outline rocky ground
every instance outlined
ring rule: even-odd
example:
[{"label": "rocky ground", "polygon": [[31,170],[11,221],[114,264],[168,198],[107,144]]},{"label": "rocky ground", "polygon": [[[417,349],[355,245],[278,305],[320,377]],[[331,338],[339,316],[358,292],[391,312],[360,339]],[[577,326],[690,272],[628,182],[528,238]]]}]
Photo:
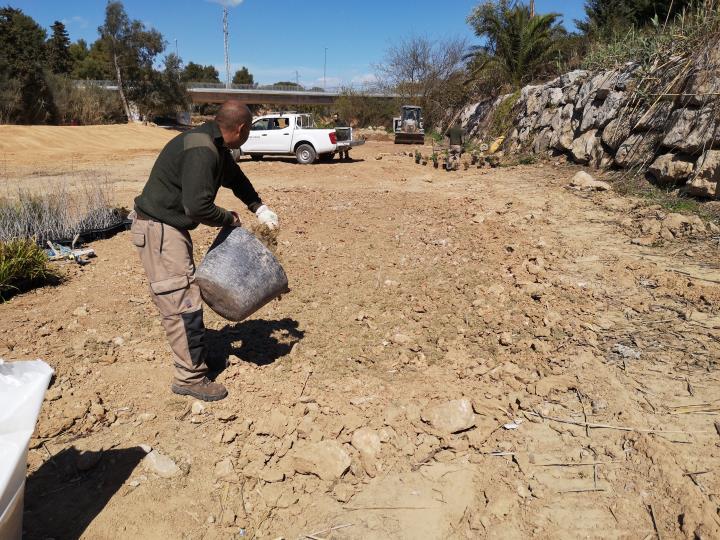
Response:
[{"label": "rocky ground", "polygon": [[[220,403],[205,404],[170,394],[171,356],[127,233],[93,244],[99,255],[89,266],[64,266],[65,283],[17,296],[0,307],[0,358],[43,358],[57,370],[30,447],[24,526],[27,538],[424,538],[717,538],[720,534],[720,447],[718,354],[720,350],[718,235],[716,227],[603,191],[568,186],[578,169],[553,164],[447,172],[417,165],[389,142],[371,142],[355,151],[355,161],[301,167],[284,158],[241,164],[283,223],[277,253],[289,276],[292,292],[237,325],[207,312],[208,340],[213,356],[230,360],[220,378],[231,394]],[[114,157],[119,166],[105,170],[116,183],[119,202],[127,205],[142,186],[154,158],[151,154]],[[199,260],[217,232],[202,226],[193,235]],[[82,173],[91,176],[97,165],[86,161]],[[224,193],[219,202],[232,207],[232,195]]]}]

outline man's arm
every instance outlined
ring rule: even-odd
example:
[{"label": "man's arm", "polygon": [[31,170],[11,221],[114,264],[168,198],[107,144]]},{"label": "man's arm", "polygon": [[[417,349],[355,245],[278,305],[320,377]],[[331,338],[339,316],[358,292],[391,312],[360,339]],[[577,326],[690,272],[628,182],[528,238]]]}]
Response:
[{"label": "man's arm", "polygon": [[216,194],[214,187],[214,171],[217,166],[216,157],[210,148],[200,147],[194,147],[183,152],[181,167],[182,201],[184,210],[187,216],[193,220],[206,225],[217,227],[234,224],[235,218],[230,212],[214,204]]},{"label": "man's arm", "polygon": [[222,186],[231,189],[236,197],[246,204],[250,211],[255,212],[262,205],[262,201],[247,177],[237,164],[233,160],[227,159],[223,159],[224,167],[221,180]]}]

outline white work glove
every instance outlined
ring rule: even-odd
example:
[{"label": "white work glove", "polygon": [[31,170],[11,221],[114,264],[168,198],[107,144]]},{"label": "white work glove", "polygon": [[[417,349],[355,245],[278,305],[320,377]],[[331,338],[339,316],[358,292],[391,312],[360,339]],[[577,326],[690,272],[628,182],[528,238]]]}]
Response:
[{"label": "white work glove", "polygon": [[256,211],[256,215],[258,219],[259,223],[265,225],[271,230],[275,229],[279,227],[279,220],[277,215],[265,205],[261,205]]}]

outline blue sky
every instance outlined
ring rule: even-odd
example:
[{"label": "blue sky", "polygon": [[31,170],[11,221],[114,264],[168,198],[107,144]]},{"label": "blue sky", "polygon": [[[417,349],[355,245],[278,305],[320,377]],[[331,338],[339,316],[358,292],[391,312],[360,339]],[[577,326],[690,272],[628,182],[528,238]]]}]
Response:
[{"label": "blue sky", "polygon": [[[256,82],[271,83],[283,80],[295,80],[297,70],[301,85],[322,85],[325,47],[327,47],[327,86],[365,81],[373,76],[373,65],[381,62],[385,51],[393,40],[410,35],[424,35],[434,38],[461,36],[477,42],[465,19],[479,0],[304,0],[223,0],[237,5],[230,8],[230,59],[232,72],[245,64],[254,75]],[[160,31],[167,41],[167,52],[175,51],[175,40],[182,61],[215,65],[224,79],[222,23],[222,5],[208,0],[123,0],[129,18],[138,19]],[[97,27],[103,23],[105,2],[100,0],[6,0],[6,4],[21,9],[47,29],[56,19],[65,22],[72,41],[82,38],[90,43],[97,39]],[[541,12],[553,11],[563,14],[567,28],[574,29],[572,21],[583,17],[583,0],[536,0],[536,11]]]}]

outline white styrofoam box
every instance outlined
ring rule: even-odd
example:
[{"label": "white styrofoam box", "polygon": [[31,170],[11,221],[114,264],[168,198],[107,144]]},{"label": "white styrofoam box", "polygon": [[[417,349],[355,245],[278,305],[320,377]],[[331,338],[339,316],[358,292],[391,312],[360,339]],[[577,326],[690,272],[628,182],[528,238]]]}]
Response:
[{"label": "white styrofoam box", "polygon": [[0,538],[20,539],[21,530],[23,489],[25,480],[28,444],[34,428],[53,371],[51,367],[41,360],[29,361],[5,362],[0,359]]}]

